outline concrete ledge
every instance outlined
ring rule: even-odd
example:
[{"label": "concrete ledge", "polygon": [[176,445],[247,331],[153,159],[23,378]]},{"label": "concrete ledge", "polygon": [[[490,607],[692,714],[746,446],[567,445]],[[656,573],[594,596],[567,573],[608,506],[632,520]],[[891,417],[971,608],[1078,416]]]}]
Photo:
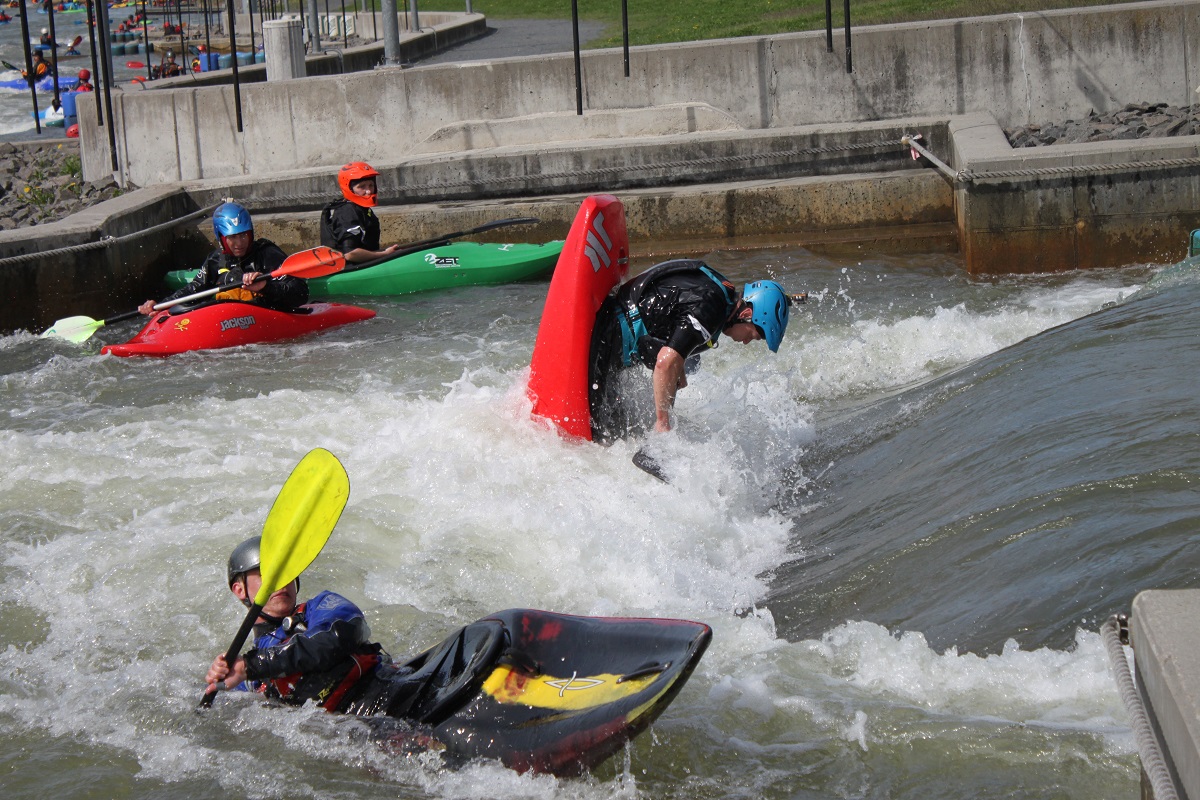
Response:
[{"label": "concrete ledge", "polygon": [[702,103],[681,103],[672,105],[638,109],[587,111],[582,115],[571,112],[554,112],[501,120],[470,120],[451,124],[437,130],[413,150],[414,155],[571,141],[686,134],[705,132],[741,130],[741,124],[724,112]]},{"label": "concrete ledge", "polygon": [[1155,733],[1180,787],[1188,798],[1200,798],[1200,625],[1200,590],[1152,590],[1139,593],[1133,601],[1129,627],[1135,658],[1137,684],[1155,725]]},{"label": "concrete ledge", "polygon": [[962,249],[969,272],[980,274],[999,271],[1018,273],[1051,272],[1067,267],[1113,267],[1136,263],[1172,263],[1182,257],[1189,231],[1200,226],[1200,135],[1087,143],[1011,149],[998,123],[985,113],[954,118],[948,125],[952,144],[948,159],[959,174],[955,194]]}]

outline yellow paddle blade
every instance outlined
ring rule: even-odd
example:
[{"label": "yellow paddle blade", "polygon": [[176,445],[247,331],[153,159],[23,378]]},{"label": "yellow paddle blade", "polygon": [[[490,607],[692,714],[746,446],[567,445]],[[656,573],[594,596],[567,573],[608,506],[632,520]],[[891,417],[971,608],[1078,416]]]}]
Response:
[{"label": "yellow paddle blade", "polygon": [[296,579],[320,553],[332,532],[348,500],[350,487],[347,473],[336,457],[327,450],[318,448],[309,452],[295,468],[283,486],[266,519],[260,544],[260,570],[263,583],[254,600],[257,605],[264,605],[272,593]]},{"label": "yellow paddle blade", "polygon": [[65,339],[74,343],[80,343],[87,340],[105,323],[86,316],[75,316],[59,320],[51,327],[42,333],[42,337],[54,336]]}]

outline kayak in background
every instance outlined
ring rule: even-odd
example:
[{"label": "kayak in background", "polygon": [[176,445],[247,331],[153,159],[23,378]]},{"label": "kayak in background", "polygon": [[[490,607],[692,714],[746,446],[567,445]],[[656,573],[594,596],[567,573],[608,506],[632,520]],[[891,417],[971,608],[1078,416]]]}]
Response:
[{"label": "kayak in background", "polygon": [[[5,88],[23,90],[28,90],[29,84],[25,78],[22,77],[10,80],[0,80],[0,87]],[[38,92],[51,92],[55,89],[53,76],[46,76],[37,80],[36,87]],[[78,77],[60,77],[58,81],[60,91],[69,91],[74,90],[78,83]]]},{"label": "kayak in background", "polygon": [[413,670],[387,698],[386,716],[365,716],[371,739],[393,752],[410,753],[433,750],[452,766],[477,758],[496,759],[511,769],[564,776],[579,775],[596,767],[658,718],[683,687],[711,641],[712,629],[704,623],[673,619],[585,617],[525,609],[513,609],[490,615],[458,631],[401,667]]},{"label": "kayak in background", "polygon": [[355,306],[329,303],[316,303],[302,306],[294,311],[285,312],[240,302],[223,302],[200,307],[183,313],[158,312],[141,331],[127,342],[103,347],[100,353],[117,356],[167,356],[189,351],[226,348],[295,338],[310,333],[374,317],[376,312]]},{"label": "kayak in background", "polygon": [[[41,109],[37,112],[37,118],[41,120],[48,126],[63,127],[65,120],[65,111],[60,105],[57,109],[52,107]],[[32,110],[29,114],[33,115]]]},{"label": "kayak in background", "polygon": [[[391,296],[468,286],[505,284],[536,278],[552,270],[562,250],[563,242],[555,241],[543,244],[511,244],[456,242],[409,254],[360,269],[351,264],[342,272],[308,281],[310,297],[315,299],[339,296]],[[186,285],[195,274],[196,269],[169,272],[166,279],[168,289],[173,290]]]}]

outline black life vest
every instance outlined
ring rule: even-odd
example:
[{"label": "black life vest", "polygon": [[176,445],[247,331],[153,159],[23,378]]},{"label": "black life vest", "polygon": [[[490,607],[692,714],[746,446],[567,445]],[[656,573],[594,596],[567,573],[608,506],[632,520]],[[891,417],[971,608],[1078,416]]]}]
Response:
[{"label": "black life vest", "polygon": [[[699,259],[676,259],[656,265],[620,289],[625,295],[624,301],[620,303],[618,317],[622,338],[622,365],[628,367],[638,360],[652,368],[659,350],[665,345],[664,341],[650,335],[644,322],[639,304],[649,287],[661,279],[675,274],[700,272],[714,282],[723,291],[727,306],[726,321],[732,316],[737,304],[737,291],[733,284]],[[703,331],[708,337],[705,343],[707,347],[714,347],[721,328],[714,331]],[[684,353],[685,358],[692,354]]]}]

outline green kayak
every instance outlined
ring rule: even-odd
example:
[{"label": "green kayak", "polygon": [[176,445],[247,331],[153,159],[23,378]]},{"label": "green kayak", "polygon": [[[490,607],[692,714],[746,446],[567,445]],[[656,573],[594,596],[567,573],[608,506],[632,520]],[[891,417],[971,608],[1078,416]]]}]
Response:
[{"label": "green kayak", "polygon": [[[563,240],[542,244],[512,244],[456,242],[409,254],[362,269],[354,269],[353,263],[343,272],[307,281],[311,299],[318,299],[348,295],[371,296],[389,296],[466,286],[503,284],[535,278],[553,270],[563,246]],[[178,270],[167,273],[167,287],[173,290],[183,286],[196,274],[196,270]]]}]

